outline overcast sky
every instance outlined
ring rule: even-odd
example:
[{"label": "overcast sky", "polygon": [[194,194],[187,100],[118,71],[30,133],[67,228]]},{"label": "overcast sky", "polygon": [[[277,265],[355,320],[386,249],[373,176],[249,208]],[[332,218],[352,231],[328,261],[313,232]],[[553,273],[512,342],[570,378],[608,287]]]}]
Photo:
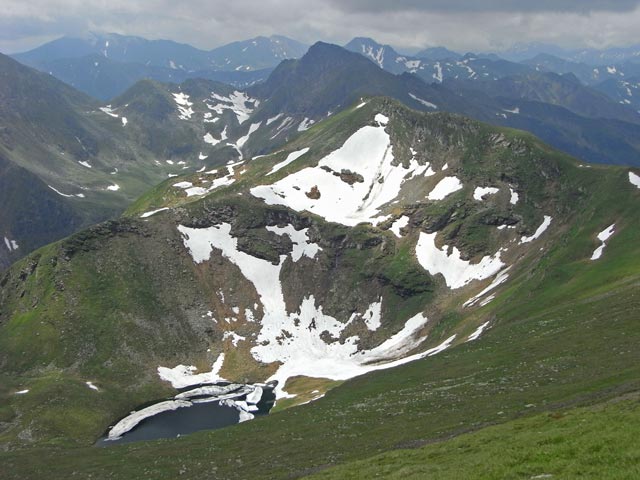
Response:
[{"label": "overcast sky", "polygon": [[23,51],[60,36],[77,36],[89,31],[112,32],[154,39],[164,38],[191,44],[204,49],[209,49],[231,41],[245,39],[259,35],[281,34],[309,43],[321,40],[342,44],[356,36],[368,36],[397,47],[411,49],[441,45],[460,51],[483,51],[504,49],[518,42],[541,41],[568,47],[594,47],[623,46],[640,43],[640,0],[336,0],[299,1],[293,0],[0,0],[0,51],[7,53]]}]

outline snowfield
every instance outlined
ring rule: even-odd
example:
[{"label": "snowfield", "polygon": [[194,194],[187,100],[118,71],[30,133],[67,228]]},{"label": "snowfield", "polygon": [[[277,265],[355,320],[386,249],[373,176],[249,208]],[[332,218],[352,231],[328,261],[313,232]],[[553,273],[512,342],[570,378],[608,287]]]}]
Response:
[{"label": "snowfield", "polygon": [[156,210],[146,212],[141,215],[140,214],[140,218],[147,218],[152,216],[160,212],[165,211],[170,209],[168,207],[164,207]]},{"label": "snowfield", "polygon": [[[209,99],[206,104],[207,108],[213,111],[219,115],[222,115],[226,110],[230,110],[235,114],[239,124],[241,124],[248,120],[254,109],[258,107],[260,102],[247,96],[244,92],[235,91],[231,95],[227,97],[213,93],[211,94]],[[248,106],[248,104],[252,104],[252,106]]]},{"label": "snowfield", "polygon": [[310,149],[308,147],[304,148],[304,149],[290,153],[285,160],[275,165],[267,175],[268,176],[273,174],[285,167],[307,153]]},{"label": "snowfield", "polygon": [[498,273],[495,278],[491,284],[476,295],[463,304],[463,307],[467,307],[472,306],[478,302],[485,295],[493,290],[500,285],[508,280],[509,276],[508,272],[511,268],[511,266]]},{"label": "snowfield", "polygon": [[490,321],[488,321],[481,325],[468,337],[467,342],[473,341],[478,339],[483,332],[489,325]]},{"label": "snowfield", "polygon": [[174,388],[178,389],[205,383],[214,383],[226,380],[218,375],[223,365],[225,356],[222,352],[217,358],[213,365],[211,371],[197,374],[197,368],[193,366],[178,365],[173,368],[169,368],[160,366],[157,370],[160,378],[171,383]]},{"label": "snowfield", "polygon": [[394,222],[390,228],[390,230],[399,238],[403,237],[402,236],[400,230],[404,228],[408,225],[409,221],[410,220],[408,216],[402,216]]},{"label": "snowfield", "polygon": [[[450,176],[442,179],[429,194],[427,197],[430,200],[442,200],[451,194],[462,189],[463,185],[461,181],[455,176]],[[443,167],[445,171],[447,166]]]},{"label": "snowfield", "polygon": [[[261,321],[261,329],[251,350],[252,356],[261,363],[280,363],[277,372],[268,380],[276,380],[280,383],[276,389],[277,399],[289,396],[284,389],[287,379],[294,376],[303,376],[344,380],[371,371],[390,367],[440,352],[450,346],[454,339],[455,335],[436,347],[408,357],[403,357],[418,347],[427,337],[419,333],[428,321],[422,314],[418,314],[407,321],[402,329],[383,343],[369,350],[358,350],[359,336],[346,337],[339,342],[326,343],[321,337],[323,331],[338,339],[352,322],[362,320],[370,331],[377,329],[382,323],[382,300],[375,301],[362,313],[357,312],[344,322],[325,314],[313,295],[305,296],[295,312],[287,312],[280,275],[284,262],[289,258],[300,258],[304,255],[314,258],[318,251],[309,244],[306,231],[296,231],[291,227],[269,227],[274,233],[290,235],[295,244],[293,253],[280,256],[280,262],[276,265],[238,250],[237,241],[231,234],[231,225],[223,223],[209,228],[196,229],[183,226],[177,227],[183,236],[183,242],[196,264],[208,261],[214,248],[219,249],[224,257],[237,266],[243,275],[255,288],[263,307],[264,315]],[[178,371],[178,378],[189,375],[190,371]],[[164,370],[162,375],[167,376],[171,373]]]},{"label": "snowfield", "polygon": [[552,217],[545,215],[543,222],[533,235],[529,237],[524,237],[526,236],[521,237],[520,244],[529,243],[541,237],[543,233],[547,230],[550,225],[552,221]]},{"label": "snowfield", "polygon": [[437,233],[427,233],[421,232],[416,247],[416,253],[418,261],[431,275],[442,274],[448,287],[452,289],[460,288],[475,280],[483,280],[492,276],[505,266],[501,259],[501,249],[495,255],[483,257],[479,263],[473,264],[461,258],[461,253],[456,247],[452,247],[452,253],[448,254],[448,247],[444,245],[442,249],[438,249],[435,243]]},{"label": "snowfield", "polygon": [[365,126],[356,132],[338,149],[319,161],[317,166],[304,168],[270,185],[257,186],[251,189],[251,194],[262,199],[269,205],[283,205],[298,211],[306,210],[323,217],[327,220],[349,226],[364,222],[378,223],[381,207],[395,199],[399,194],[406,177],[410,178],[419,173],[424,174],[428,166],[419,164],[414,159],[408,169],[400,165],[395,165],[390,138],[384,129],[389,119],[381,114],[376,114],[375,119],[377,126]]},{"label": "snowfield", "polygon": [[482,201],[483,200],[485,196],[493,195],[499,192],[499,189],[494,187],[477,187],[474,191],[474,196],[473,194],[474,199],[478,201]]},{"label": "snowfield", "polygon": [[189,99],[190,98],[187,94],[181,93],[174,93],[173,96],[178,108],[179,114],[179,118],[182,120],[190,120],[194,112],[192,108],[193,104]]}]

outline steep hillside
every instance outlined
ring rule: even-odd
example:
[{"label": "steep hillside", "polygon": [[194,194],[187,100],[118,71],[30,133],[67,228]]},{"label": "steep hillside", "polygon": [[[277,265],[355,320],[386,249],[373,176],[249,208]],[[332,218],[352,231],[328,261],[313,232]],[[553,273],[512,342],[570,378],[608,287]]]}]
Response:
[{"label": "steep hillside", "polygon": [[[204,134],[202,126],[181,143],[177,139],[185,127],[179,123],[179,107],[169,93],[154,96],[150,109],[172,115],[173,122],[165,123],[166,131],[158,130],[163,124],[158,116],[138,114],[156,90],[142,86],[138,90],[140,100],[135,102],[131,94],[131,117],[127,117],[118,105],[103,105],[50,76],[23,66],[8,57],[0,55],[0,157],[3,163],[3,195],[5,212],[0,223],[0,235],[16,241],[20,248],[11,250],[9,259],[14,259],[74,231],[78,228],[118,215],[133,200],[150,187],[173,175],[184,172],[185,167],[194,171],[200,168],[196,143]],[[147,139],[155,133],[165,136],[156,142]],[[3,266],[9,261],[6,251],[0,255]],[[192,167],[187,166],[187,161],[192,161]],[[25,189],[27,182],[33,185]],[[59,197],[51,201],[52,195]]]},{"label": "steep hillside", "polygon": [[[14,259],[75,230],[81,226],[105,219],[123,209],[127,202],[122,194],[107,189],[114,184],[110,174],[114,158],[131,158],[131,151],[113,140],[114,130],[100,121],[104,114],[98,111],[98,103],[50,77],[24,67],[7,57],[0,56],[0,156],[2,160],[4,211],[0,225],[1,234],[15,240],[20,248],[11,252],[10,258]],[[130,198],[140,193],[143,187],[134,184],[137,188],[127,192]],[[0,256],[3,267],[9,259],[4,251]]]},{"label": "steep hillside", "polygon": [[[10,449],[39,446],[40,458],[61,458],[50,474],[53,478],[90,463],[101,466],[136,451],[139,461],[110,470],[115,477],[148,471],[163,479],[182,469],[192,477],[215,470],[227,478],[280,478],[283,472],[311,473],[309,468],[369,456],[405,443],[433,438],[566,402],[577,403],[637,387],[637,317],[638,246],[637,233],[640,176],[624,168],[583,167],[524,133],[491,127],[450,114],[420,114],[387,99],[370,99],[318,124],[274,155],[168,181],[130,209],[125,218],[98,226],[40,250],[14,265],[0,280],[0,358],[3,444]],[[180,366],[193,365],[197,372],[244,383],[277,379],[278,409],[316,399],[312,405],[278,413],[245,426],[179,440],[183,468],[176,465],[174,440],[141,447],[79,450],[62,448],[88,446],[112,423],[138,405],[175,393],[168,380],[195,381],[193,371]],[[41,461],[20,464],[21,452],[2,455],[12,474],[37,475]],[[269,471],[221,463],[222,451],[245,464],[252,458]],[[257,454],[246,437],[258,435],[266,448]],[[311,448],[294,448],[283,439],[298,439]]]},{"label": "steep hillside", "polygon": [[640,76],[636,76],[621,80],[613,79],[605,81],[595,86],[595,89],[600,91],[619,103],[625,105],[627,105],[640,112],[640,96],[639,92],[640,86]]},{"label": "steep hillside", "polygon": [[72,199],[67,199],[58,195],[33,174],[11,162],[7,161],[0,154],[0,204],[4,206],[0,212],[0,221],[2,240],[0,247],[0,270],[4,270],[14,261],[37,248],[54,240],[67,236],[85,224],[86,220],[74,207]]}]

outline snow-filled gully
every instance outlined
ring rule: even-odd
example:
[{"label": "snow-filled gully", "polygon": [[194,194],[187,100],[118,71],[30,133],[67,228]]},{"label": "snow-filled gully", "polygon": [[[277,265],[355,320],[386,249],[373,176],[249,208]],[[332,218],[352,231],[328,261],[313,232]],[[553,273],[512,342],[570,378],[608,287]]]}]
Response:
[{"label": "snow-filled gully", "polygon": [[[283,264],[289,255],[282,255],[278,266],[237,249],[237,239],[231,235],[231,225],[224,223],[207,228],[197,229],[182,226],[177,227],[183,235],[183,240],[195,263],[208,261],[214,248],[221,251],[222,255],[238,267],[246,279],[252,283],[262,303],[264,315],[260,322],[261,329],[251,350],[253,358],[262,363],[280,363],[278,370],[267,381],[278,381],[276,389],[277,398],[291,397],[284,389],[287,379],[296,376],[345,380],[372,371],[392,367],[437,353],[451,345],[456,335],[447,339],[440,345],[427,351],[407,356],[427,339],[420,332],[429,320],[420,313],[407,320],[403,328],[381,344],[369,350],[358,350],[359,336],[351,336],[340,342],[326,343],[320,336],[325,330],[333,337],[340,337],[351,322],[362,319],[371,331],[380,327],[381,301],[373,303],[361,314],[355,314],[343,322],[326,314],[311,293],[306,296],[295,312],[287,312],[280,275]],[[293,262],[304,256],[314,259],[320,248],[309,242],[305,230],[297,231],[290,226],[281,228],[273,227],[268,228],[280,235],[289,235],[295,246],[291,254]],[[282,332],[286,330],[289,334],[283,339]]]}]

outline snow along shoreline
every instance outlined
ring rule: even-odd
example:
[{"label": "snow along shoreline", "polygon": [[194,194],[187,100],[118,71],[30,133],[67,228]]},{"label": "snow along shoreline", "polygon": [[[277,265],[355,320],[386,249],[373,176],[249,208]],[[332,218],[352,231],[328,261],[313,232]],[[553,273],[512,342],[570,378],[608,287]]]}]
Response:
[{"label": "snow along shoreline", "polygon": [[131,414],[117,422],[109,431],[106,441],[113,441],[118,440],[145,420],[162,413],[190,407],[196,404],[204,403],[217,402],[222,405],[234,408],[240,412],[240,423],[254,418],[254,412],[258,411],[257,405],[262,398],[266,388],[274,388],[274,384],[257,384],[253,385],[239,384],[230,384],[228,385],[204,385],[178,394],[172,399],[160,402],[137,411],[130,412]]}]

